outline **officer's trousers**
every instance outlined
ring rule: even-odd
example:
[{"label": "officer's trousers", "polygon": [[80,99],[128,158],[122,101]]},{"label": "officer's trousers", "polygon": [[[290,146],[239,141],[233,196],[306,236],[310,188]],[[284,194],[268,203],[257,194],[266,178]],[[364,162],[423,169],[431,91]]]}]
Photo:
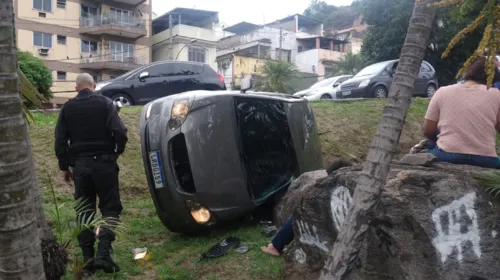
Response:
[{"label": "officer's trousers", "polygon": [[[115,240],[115,236],[114,229],[119,221],[120,215],[123,209],[120,198],[118,177],[119,169],[116,160],[116,156],[110,155],[90,157],[79,157],[75,158],[75,164],[73,172],[75,187],[75,199],[84,201],[84,207],[80,208],[77,217],[80,222],[85,222],[94,217],[97,205],[97,197],[99,198],[99,202],[98,206],[102,215],[106,222],[107,226],[99,229],[99,240],[104,241],[111,242]],[[96,237],[92,228],[84,230],[78,237],[80,247],[85,248],[93,247]]]}]

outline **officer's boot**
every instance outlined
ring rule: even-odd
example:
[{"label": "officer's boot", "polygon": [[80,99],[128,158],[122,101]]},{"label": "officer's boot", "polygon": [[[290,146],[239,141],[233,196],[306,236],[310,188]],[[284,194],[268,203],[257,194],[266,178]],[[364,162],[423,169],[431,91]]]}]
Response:
[{"label": "officer's boot", "polygon": [[94,265],[95,251],[94,247],[95,241],[95,236],[94,232],[90,229],[85,229],[78,237],[79,244],[81,248],[83,257],[83,265],[82,274],[85,276],[92,276],[95,272]]},{"label": "officer's boot", "polygon": [[115,238],[114,234],[110,230],[101,228],[103,232],[99,234],[99,241],[97,253],[94,263],[94,268],[103,270],[106,273],[115,273],[120,271],[120,267],[115,263],[111,257],[112,243]]}]

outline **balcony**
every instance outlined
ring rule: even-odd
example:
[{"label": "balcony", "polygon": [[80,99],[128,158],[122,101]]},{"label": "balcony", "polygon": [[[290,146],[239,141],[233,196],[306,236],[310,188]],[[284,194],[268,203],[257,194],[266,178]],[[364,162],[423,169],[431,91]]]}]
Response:
[{"label": "balcony", "polygon": [[[148,1],[146,0],[114,0],[111,2],[126,4],[126,5],[137,6],[146,2]],[[110,1],[102,0],[94,0],[97,2],[101,3],[105,2],[109,2]]]},{"label": "balcony", "polygon": [[95,53],[90,57],[82,58],[80,62],[80,66],[82,69],[97,70],[105,70],[128,71],[133,70],[148,63],[145,57],[130,57],[120,54],[110,54],[100,55],[99,53]]},{"label": "balcony", "polygon": [[80,18],[80,34],[93,35],[112,35],[135,39],[142,37],[147,35],[146,25],[145,20],[140,20],[134,19],[125,21],[119,18],[111,16],[104,16],[99,15],[95,16],[89,17],[84,17]]},{"label": "balcony", "polygon": [[[210,29],[203,28],[187,25],[181,24],[173,27],[172,34],[173,37],[181,37],[197,39],[199,41],[217,42],[216,38],[215,31]],[[162,43],[167,43],[170,38],[170,29],[167,29],[154,35],[152,39],[154,44],[152,45]]]}]

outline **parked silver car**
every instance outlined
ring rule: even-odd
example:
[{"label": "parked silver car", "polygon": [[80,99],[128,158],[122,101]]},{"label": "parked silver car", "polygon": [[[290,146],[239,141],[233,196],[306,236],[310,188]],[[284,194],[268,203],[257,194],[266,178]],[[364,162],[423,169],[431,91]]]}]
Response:
[{"label": "parked silver car", "polygon": [[316,100],[335,99],[336,95],[337,87],[343,82],[351,78],[351,75],[345,75],[341,76],[337,76],[326,79],[319,82],[315,84],[308,89],[295,93],[294,96],[299,97],[303,97],[309,100]]}]

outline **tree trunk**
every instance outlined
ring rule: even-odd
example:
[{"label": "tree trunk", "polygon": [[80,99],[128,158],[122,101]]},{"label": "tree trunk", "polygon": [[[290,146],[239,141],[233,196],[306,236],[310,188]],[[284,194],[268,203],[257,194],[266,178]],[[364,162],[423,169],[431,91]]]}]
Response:
[{"label": "tree trunk", "polygon": [[417,0],[413,12],[397,70],[390,91],[388,101],[384,108],[382,119],[372,143],[356,187],[350,212],[334,245],[333,249],[320,278],[324,280],[329,279],[344,279],[351,270],[357,258],[367,230],[369,226],[374,207],[378,200],[381,190],[385,183],[392,159],[396,151],[403,126],[411,101],[415,81],[420,71],[422,61],[428,46],[436,11],[433,7],[427,5],[438,1],[434,0],[421,1]]},{"label": "tree trunk", "polygon": [[27,133],[26,124],[23,114],[21,99],[19,95],[19,83],[17,73],[17,50],[15,40],[13,4],[13,0],[0,0],[0,58],[2,62],[0,66],[0,197],[0,251],[0,279],[5,280],[13,279],[32,280],[45,279],[43,268],[43,263],[37,227],[33,191],[34,186],[29,151],[27,144]]}]

